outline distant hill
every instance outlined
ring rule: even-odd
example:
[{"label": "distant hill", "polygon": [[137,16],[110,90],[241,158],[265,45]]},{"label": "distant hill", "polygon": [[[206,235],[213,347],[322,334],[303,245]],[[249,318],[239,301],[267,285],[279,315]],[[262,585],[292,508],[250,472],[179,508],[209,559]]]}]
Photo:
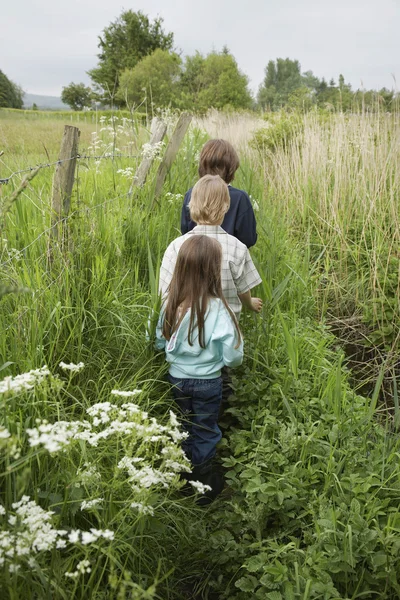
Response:
[{"label": "distant hill", "polygon": [[35,103],[39,109],[56,110],[70,110],[70,108],[62,102],[60,97],[52,96],[40,95],[25,93],[23,98],[24,104],[24,108],[32,108],[32,105]]}]

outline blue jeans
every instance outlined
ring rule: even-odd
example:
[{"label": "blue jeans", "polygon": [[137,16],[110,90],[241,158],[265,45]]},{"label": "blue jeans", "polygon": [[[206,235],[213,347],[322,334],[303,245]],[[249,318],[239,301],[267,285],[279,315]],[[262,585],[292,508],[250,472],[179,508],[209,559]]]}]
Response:
[{"label": "blue jeans", "polygon": [[213,458],[216,452],[216,446],[222,435],[217,423],[222,397],[222,381],[221,377],[213,379],[191,379],[175,378],[169,374],[169,380],[173,387],[174,398],[180,409],[183,428],[188,432],[189,436],[182,444],[182,448],[194,467]]}]

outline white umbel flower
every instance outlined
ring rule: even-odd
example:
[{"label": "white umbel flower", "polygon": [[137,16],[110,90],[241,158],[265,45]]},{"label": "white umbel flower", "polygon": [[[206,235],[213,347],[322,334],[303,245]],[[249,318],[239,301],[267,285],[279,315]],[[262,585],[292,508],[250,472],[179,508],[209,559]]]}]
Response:
[{"label": "white umbel flower", "polygon": [[64,370],[69,371],[75,373],[80,372],[84,367],[85,366],[83,362],[79,362],[78,364],[71,363],[67,364],[62,361],[58,365]]}]

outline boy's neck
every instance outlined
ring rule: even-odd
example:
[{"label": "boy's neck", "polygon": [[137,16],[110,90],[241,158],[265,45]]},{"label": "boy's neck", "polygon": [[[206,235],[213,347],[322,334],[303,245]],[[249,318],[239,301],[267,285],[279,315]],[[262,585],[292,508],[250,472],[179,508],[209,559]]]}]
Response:
[{"label": "boy's neck", "polygon": [[212,223],[208,222],[199,222],[195,224],[198,226],[221,226],[222,224],[222,222],[216,222]]}]

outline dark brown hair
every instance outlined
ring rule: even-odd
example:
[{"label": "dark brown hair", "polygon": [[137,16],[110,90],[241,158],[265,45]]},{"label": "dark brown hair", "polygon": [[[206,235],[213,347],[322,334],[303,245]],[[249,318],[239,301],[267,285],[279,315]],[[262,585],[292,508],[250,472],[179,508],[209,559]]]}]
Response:
[{"label": "dark brown hair", "polygon": [[211,139],[203,147],[200,156],[198,173],[200,178],[207,174],[218,175],[228,184],[234,179],[234,175],[240,165],[239,158],[235,149],[228,141],[221,139]]},{"label": "dark brown hair", "polygon": [[193,333],[197,326],[200,347],[205,348],[204,329],[205,317],[208,306],[209,298],[220,298],[228,311],[235,326],[238,338],[237,348],[241,340],[241,333],[235,316],[222,293],[221,280],[222,247],[218,241],[205,235],[194,234],[183,243],[179,251],[172,279],[168,291],[168,296],[164,316],[162,333],[166,340],[170,340],[171,336],[178,328],[185,315],[186,311],[190,309],[190,317],[188,335],[188,344],[193,346]]}]

